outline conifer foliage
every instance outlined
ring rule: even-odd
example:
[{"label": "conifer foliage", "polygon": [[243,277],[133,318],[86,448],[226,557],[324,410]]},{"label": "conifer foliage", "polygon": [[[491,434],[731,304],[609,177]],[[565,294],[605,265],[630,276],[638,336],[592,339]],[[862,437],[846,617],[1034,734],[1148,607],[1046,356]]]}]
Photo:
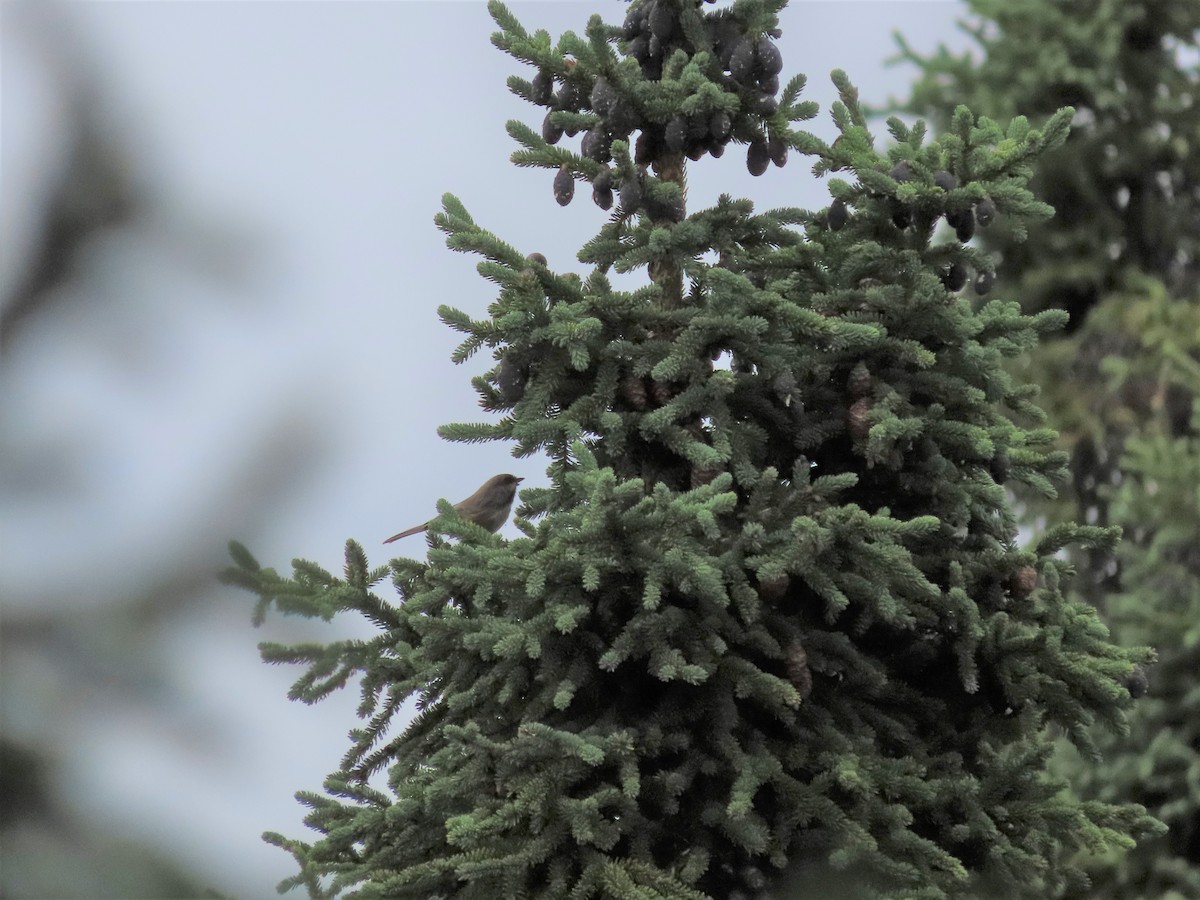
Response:
[{"label": "conifer foliage", "polygon": [[[376,639],[315,646],[263,645],[266,660],[307,664],[292,696],[309,703],[360,677],[364,724],[323,794],[302,793],[317,842],[267,836],[296,856],[311,894],[371,897],[732,898],[840,884],[855,897],[948,897],[994,889],[998,896],[1049,897],[1080,880],[1069,853],[1127,844],[1156,825],[1139,807],[1074,802],[1044,772],[1054,729],[1091,748],[1088,725],[1122,727],[1128,676],[1147,653],[1114,647],[1093,608],[1063,596],[1068,567],[1055,555],[1067,541],[1112,542],[1108,530],[1064,524],[1021,550],[1005,484],[1051,493],[1065,461],[1038,420],[1034,388],[1014,382],[1001,364],[1063,321],[1060,312],[1024,317],[1013,300],[987,298],[993,260],[956,238],[933,240],[942,219],[957,231],[1003,219],[1015,230],[1051,212],[1024,187],[1037,156],[1066,139],[1070,109],[1035,129],[1019,117],[1006,127],[959,108],[945,137],[926,142],[924,127],[890,120],[891,147],[879,148],[846,74],[835,71],[837,140],[829,144],[796,126],[816,114],[797,75],[781,87],[780,0],[738,0],[723,10],[690,0],[637,0],[619,26],[592,17],[584,35],[528,33],[501,3],[491,2],[496,45],[533,69],[508,87],[546,112],[540,129],[513,121],[514,163],[547,171],[546,216],[585,182],[607,221],[577,255],[586,273],[561,272],[491,235],[449,194],[437,221],[452,248],[481,255],[480,273],[499,287],[486,319],[443,306],[442,319],[465,336],[455,361],[487,347],[497,364],[475,383],[490,422],[445,426],[448,440],[511,442],[515,455],[546,454],[550,486],[522,491],[516,541],[487,533],[440,505],[425,563],[401,558],[374,569],[352,540],[341,579],[299,560],[290,578],[263,568],[239,545],[227,578],[258,593],[260,608],[325,617],[356,610],[380,627]],[[749,202],[722,195],[712,207],[688,212],[685,170],[735,149],[759,175],[802,156],[831,181],[829,208],[755,211]],[[619,291],[609,276],[646,271],[644,287]],[[403,729],[395,719],[408,699],[420,710]],[[387,792],[366,783],[386,771]]]},{"label": "conifer foliage", "polygon": [[1060,307],[1072,316],[1068,328],[1031,354],[1028,369],[1046,388],[1042,401],[1071,456],[1072,480],[1056,505],[1026,498],[1028,519],[1062,517],[1122,526],[1126,537],[1120,548],[1078,554],[1080,572],[1070,589],[1105,611],[1120,642],[1155,645],[1159,662],[1130,683],[1140,695],[1126,735],[1100,737],[1105,763],[1072,765],[1072,783],[1083,796],[1144,804],[1171,829],[1131,853],[1094,856],[1086,865],[1094,887],[1079,896],[1117,898],[1200,897],[1200,700],[1195,675],[1200,665],[1200,343],[1200,4],[1158,0],[1089,0],[1068,4],[1046,0],[1017,4],[970,0],[966,28],[979,42],[972,53],[920,56],[902,45],[903,56],[923,69],[907,106],[945,128],[951,121],[939,111],[958,102],[999,115],[1018,108],[1045,117],[1066,97],[1080,110],[1068,141],[1040,161],[1033,189],[1053,201],[1058,214],[1036,226],[1028,243],[1014,243],[1001,226],[981,233],[981,244],[1002,256],[1001,283],[1019,295],[1026,311]]}]

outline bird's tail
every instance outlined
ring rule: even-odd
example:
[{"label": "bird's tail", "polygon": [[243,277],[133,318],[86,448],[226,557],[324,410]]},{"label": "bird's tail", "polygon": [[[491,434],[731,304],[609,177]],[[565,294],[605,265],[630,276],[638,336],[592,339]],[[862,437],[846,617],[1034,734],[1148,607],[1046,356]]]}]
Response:
[{"label": "bird's tail", "polygon": [[389,543],[397,540],[426,530],[427,526],[428,525],[422,524],[396,534],[386,539],[383,543]]}]

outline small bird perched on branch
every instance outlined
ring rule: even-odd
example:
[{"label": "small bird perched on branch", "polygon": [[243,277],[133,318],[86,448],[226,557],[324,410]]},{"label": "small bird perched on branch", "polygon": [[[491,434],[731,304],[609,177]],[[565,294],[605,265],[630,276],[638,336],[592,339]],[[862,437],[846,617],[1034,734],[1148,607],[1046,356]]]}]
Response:
[{"label": "small bird perched on branch", "polygon": [[[510,474],[500,474],[492,477],[481,486],[469,497],[454,506],[462,517],[492,532],[498,531],[508,518],[518,485],[523,479]],[[388,543],[426,530],[429,522],[397,533],[383,542]]]}]

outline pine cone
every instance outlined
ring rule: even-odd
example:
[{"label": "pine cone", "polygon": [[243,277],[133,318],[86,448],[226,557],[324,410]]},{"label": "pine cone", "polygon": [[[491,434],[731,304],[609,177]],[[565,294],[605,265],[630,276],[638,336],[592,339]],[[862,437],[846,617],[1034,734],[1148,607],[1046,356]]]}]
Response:
[{"label": "pine cone", "polygon": [[783,65],[782,55],[776,45],[767,37],[765,36],[759,39],[756,49],[758,69],[765,76],[776,76],[781,72]]},{"label": "pine cone", "polygon": [[531,98],[535,104],[544,106],[548,105],[551,99],[553,92],[553,79],[551,75],[544,70],[539,70],[532,80]]},{"label": "pine cone", "polygon": [[789,149],[787,144],[782,138],[776,137],[772,137],[768,142],[768,154],[772,162],[778,167],[782,167],[787,163]]},{"label": "pine cone", "polygon": [[630,7],[624,19],[622,35],[626,41],[632,40],[642,33],[645,27],[646,21],[646,9],[644,5],[639,5]]},{"label": "pine cone", "polygon": [[560,110],[575,112],[579,111],[579,98],[575,88],[568,82],[564,82],[554,96],[553,101],[555,107]]},{"label": "pine cone", "polygon": [[752,112],[763,117],[771,117],[778,109],[778,102],[776,98],[765,92],[760,92],[750,94],[748,109]]},{"label": "pine cone", "polygon": [[639,135],[634,146],[634,161],[640,165],[647,165],[654,161],[659,151],[659,140],[657,135],[648,128],[644,128]]},{"label": "pine cone", "polygon": [[664,219],[673,222],[680,222],[685,218],[686,212],[683,198],[680,196],[669,201],[658,203],[654,203],[651,218],[654,219]]},{"label": "pine cone", "polygon": [[688,130],[688,125],[684,116],[676,114],[667,125],[664,132],[664,142],[667,149],[672,153],[682,153],[687,142]]},{"label": "pine cone", "polygon": [[598,162],[605,163],[611,159],[611,138],[602,126],[598,124],[586,133],[581,143],[580,151],[581,155]]},{"label": "pine cone", "polygon": [[996,274],[992,271],[985,271],[978,274],[974,283],[974,290],[976,294],[982,296],[990,292],[993,286]]},{"label": "pine cone", "polygon": [[[959,215],[957,224],[953,226],[958,240],[963,243],[967,243],[974,236],[975,230],[975,217],[971,209],[969,208]],[[947,219],[949,222],[949,215]]]},{"label": "pine cone", "polygon": [[1146,669],[1139,665],[1134,667],[1133,671],[1125,678],[1124,684],[1133,699],[1137,699],[1147,694],[1149,687],[1149,683]]},{"label": "pine cone", "polygon": [[770,154],[766,140],[760,137],[750,143],[747,153],[747,168],[751,175],[756,176],[762,175],[770,165]]},{"label": "pine cone", "polygon": [[633,409],[641,411],[647,408],[648,402],[647,392],[644,380],[642,378],[630,375],[623,379],[620,384],[620,394]]},{"label": "pine cone", "polygon": [[638,210],[641,205],[642,197],[642,191],[639,176],[635,174],[625,179],[620,188],[620,199],[622,208],[628,213],[632,213]]},{"label": "pine cone", "polygon": [[756,52],[757,46],[755,40],[746,36],[735,48],[730,58],[729,66],[731,75],[738,83],[743,85],[751,83],[756,62]]},{"label": "pine cone", "polygon": [[562,207],[570,203],[574,193],[574,178],[568,166],[564,163],[554,178],[553,187],[555,199]]},{"label": "pine cone", "polygon": [[613,203],[612,174],[611,169],[605,167],[593,178],[593,200],[596,205],[605,210],[610,209]]},{"label": "pine cone", "polygon": [[666,41],[673,35],[676,23],[676,13],[672,6],[669,2],[658,2],[652,4],[647,17],[649,27],[653,35],[661,41]]},{"label": "pine cone", "polygon": [[827,219],[830,229],[834,231],[839,231],[847,222],[849,218],[849,212],[845,203],[840,199],[835,199],[829,209]]},{"label": "pine cone", "polygon": [[650,36],[645,33],[640,33],[627,42],[626,51],[629,56],[635,59],[640,63],[645,64],[650,57]]},{"label": "pine cone", "polygon": [[507,357],[502,360],[497,372],[496,383],[505,402],[509,405],[514,405],[521,400],[524,395],[528,376],[528,371],[510,361]]},{"label": "pine cone", "polygon": [[651,386],[651,396],[658,407],[665,406],[673,397],[675,393],[671,386],[664,382],[652,381]]},{"label": "pine cone", "polygon": [[862,440],[868,438],[870,427],[869,416],[873,407],[873,403],[870,397],[862,397],[854,402],[849,409],[847,420],[850,433],[856,440]]},{"label": "pine cone", "polygon": [[607,211],[612,207],[614,200],[614,196],[613,192],[610,188],[602,190],[594,187],[592,194],[593,202],[601,209]]},{"label": "pine cone", "polygon": [[542,126],[542,135],[544,140],[549,144],[554,145],[562,138],[564,132],[563,128],[552,122],[551,117],[553,113],[547,113]]},{"label": "pine cone", "polygon": [[938,187],[947,192],[954,190],[957,186],[957,180],[950,172],[941,170],[933,174],[933,183]]},{"label": "pine cone", "polygon": [[777,397],[783,402],[785,406],[790,406],[798,391],[798,383],[792,370],[785,370],[775,377],[772,382],[772,387],[775,392]]},{"label": "pine cone", "polygon": [[789,575],[783,574],[758,579],[758,593],[763,599],[771,601],[778,600],[785,596],[790,585]]},{"label": "pine cone", "polygon": [[976,205],[975,212],[975,216],[979,225],[985,227],[991,224],[995,217],[996,213],[996,208],[993,202],[990,198],[985,198]]},{"label": "pine cone", "polygon": [[615,90],[604,77],[600,76],[596,79],[589,98],[592,109],[602,117],[607,117],[618,97]]},{"label": "pine cone", "polygon": [[808,665],[807,654],[801,643],[797,640],[786,649],[786,667],[789,680],[796,688],[801,698],[806,698],[810,695],[812,687],[812,676]]},{"label": "pine cone", "polygon": [[722,68],[729,69],[732,55],[739,45],[743,37],[739,23],[729,15],[727,10],[722,10],[707,17],[715,51]]},{"label": "pine cone", "polygon": [[888,174],[892,179],[900,183],[906,182],[913,179],[914,173],[908,160],[900,160],[892,169]]},{"label": "pine cone", "polygon": [[1004,484],[1011,473],[1011,463],[1007,450],[1001,447],[996,452],[989,465],[989,471],[994,481],[998,484]]},{"label": "pine cone", "polygon": [[942,282],[946,289],[952,293],[959,291],[965,286],[967,279],[967,270],[960,263],[956,262],[950,265],[947,269],[943,270],[940,276]]},{"label": "pine cone", "polygon": [[728,140],[732,132],[732,120],[729,114],[720,110],[712,114],[709,124],[709,131],[713,139],[718,142],[723,143]]},{"label": "pine cone", "polygon": [[859,361],[853,368],[848,376],[847,387],[851,395],[856,398],[864,398],[870,395],[873,384],[872,376],[864,362]]},{"label": "pine cone", "polygon": [[623,140],[627,139],[630,133],[641,125],[641,119],[636,107],[618,96],[612,102],[607,117],[607,123],[610,133],[615,137]]},{"label": "pine cone", "polygon": [[1038,574],[1036,568],[1027,565],[1016,570],[1010,575],[1008,587],[1011,594],[1018,599],[1023,599],[1029,596],[1037,586],[1038,580]]}]

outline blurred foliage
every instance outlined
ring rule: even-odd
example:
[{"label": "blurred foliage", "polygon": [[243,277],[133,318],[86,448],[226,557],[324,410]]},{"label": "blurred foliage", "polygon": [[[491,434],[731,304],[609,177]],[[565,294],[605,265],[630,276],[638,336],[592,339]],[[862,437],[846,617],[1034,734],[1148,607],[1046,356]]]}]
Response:
[{"label": "blurred foliage", "polygon": [[22,745],[8,739],[0,739],[0,840],[3,867],[0,894],[7,898],[187,898],[207,896],[198,882],[176,862],[141,843],[125,839],[110,830],[89,827],[55,796],[56,767],[45,748]]},{"label": "blurred foliage", "polygon": [[[206,471],[205,516],[150,498],[161,521],[186,520],[191,542],[172,546],[170,529],[101,569],[87,569],[62,541],[37,541],[48,515],[66,496],[84,519],[86,505],[97,502],[96,482],[117,475],[129,496],[147,500],[145,473],[118,466],[88,466],[97,449],[88,438],[58,444],[44,424],[14,415],[5,419],[0,481],[9,514],[33,519],[21,546],[4,546],[10,558],[44,574],[34,585],[0,584],[4,609],[0,643],[0,898],[191,898],[206,896],[205,880],[170,850],[195,834],[157,835],[150,841],[127,826],[128,807],[94,812],[104,773],[89,738],[133,709],[157,741],[178,750],[165,735],[168,721],[178,721],[176,674],[164,664],[161,641],[215,589],[214,566],[206,533],[226,530],[215,509],[253,529],[271,516],[281,497],[294,491],[296,467],[311,457],[312,441],[295,427],[269,416],[261,433],[251,435],[227,485],[219,468]],[[159,249],[144,237],[152,226],[160,239],[171,224],[147,169],[139,136],[118,128],[108,70],[96,65],[69,9],[57,4],[13,3],[2,5],[5,49],[20,48],[5,60],[6,76],[25,66],[5,87],[5,103],[28,104],[36,114],[6,121],[5,139],[35,161],[36,184],[18,178],[6,184],[5,213],[20,209],[25,217],[5,216],[6,240],[16,247],[0,301],[0,403],[21,409],[30,384],[29,361],[76,326],[81,305],[102,306],[120,320],[119,304],[136,304],[119,277],[140,261],[119,251],[122,240],[149,245],[145,259]],[[137,355],[118,329],[91,335],[94,346],[124,360]],[[122,421],[94,400],[97,444]],[[102,377],[71,374],[91,398],[107,397]],[[161,358],[178,367],[195,364],[174,347]],[[148,382],[169,381],[164,370],[146,368],[135,373]],[[169,806],[173,784],[145,784]],[[192,235],[179,228],[170,237],[186,255]],[[119,523],[128,510],[105,508],[105,520]],[[139,758],[163,749],[138,747]],[[177,779],[192,777],[180,764]]]},{"label": "blurred foliage", "polygon": [[1072,133],[1065,146],[1046,156],[1033,184],[1056,209],[1055,218],[1033,226],[1028,243],[1016,244],[997,226],[979,241],[998,256],[999,289],[1012,293],[1028,311],[1062,308],[1072,316],[1065,334],[1042,344],[1023,361],[1024,376],[1043,385],[1043,400],[1072,460],[1072,479],[1055,503],[1024,496],[1029,518],[1072,519],[1123,527],[1126,538],[1116,551],[1096,549],[1078,555],[1077,589],[1104,611],[1122,644],[1155,644],[1161,662],[1129,686],[1148,693],[1135,708],[1129,736],[1099,739],[1107,760],[1100,770],[1071,765],[1079,792],[1105,800],[1142,802],[1171,827],[1168,835],[1143,843],[1131,854],[1090,861],[1095,897],[1200,897],[1200,699],[1194,676],[1200,665],[1200,259],[1200,4],[1158,0],[1026,0],[1020,3],[969,0],[970,14],[962,24],[979,46],[958,56],[942,48],[924,58],[900,39],[900,59],[918,64],[923,73],[902,108],[951,126],[942,112],[961,102],[995,118],[1023,113],[1042,121],[1065,102],[1078,108]]}]

